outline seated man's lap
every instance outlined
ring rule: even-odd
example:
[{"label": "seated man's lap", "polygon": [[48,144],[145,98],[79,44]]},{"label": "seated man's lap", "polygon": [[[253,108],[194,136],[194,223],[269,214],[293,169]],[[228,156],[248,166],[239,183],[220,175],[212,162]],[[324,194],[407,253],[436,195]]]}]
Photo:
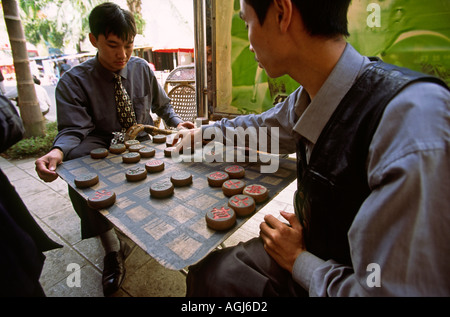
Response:
[{"label": "seated man's lap", "polygon": [[260,238],[256,238],[246,242],[238,244],[237,246],[216,251],[212,253],[199,263],[189,268],[189,273],[187,279],[187,296],[198,296],[249,297],[278,296],[307,296],[306,291],[293,281],[290,273],[279,266],[267,253]]},{"label": "seated man's lap", "polygon": [[[97,236],[113,228],[112,224],[103,216],[97,211],[89,207],[85,199],[74,189],[69,186],[69,196],[75,211],[81,219],[81,231],[82,239],[86,239]],[[100,137],[96,136],[87,136],[79,145],[68,153],[64,159],[66,161],[89,155],[92,150],[99,148],[109,148],[109,143],[111,138]]]}]

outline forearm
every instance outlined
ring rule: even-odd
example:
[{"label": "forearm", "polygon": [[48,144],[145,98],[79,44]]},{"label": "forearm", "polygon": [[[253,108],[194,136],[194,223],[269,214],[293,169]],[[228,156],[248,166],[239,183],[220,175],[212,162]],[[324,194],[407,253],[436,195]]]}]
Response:
[{"label": "forearm", "polygon": [[168,117],[167,121],[165,120],[170,127],[174,127],[174,128],[178,126],[179,124],[184,122],[177,114],[173,113],[174,114],[169,114]]},{"label": "forearm", "polygon": [[354,273],[353,268],[339,264],[332,260],[325,261],[306,251],[301,253],[295,262],[292,274],[294,280],[307,291],[311,297],[328,297],[371,296],[362,286]]},{"label": "forearm", "polygon": [[279,112],[287,113],[287,109],[281,109],[281,104],[280,107],[276,107],[269,110],[262,114],[257,115],[255,114],[239,116],[233,119],[223,119],[211,125],[202,127],[203,133],[206,139],[211,138],[213,134],[215,140],[226,145],[243,146],[256,149],[265,152],[270,152],[278,154],[288,154],[296,152],[296,144],[298,137],[292,130],[295,122],[285,115],[283,119]]},{"label": "forearm", "polygon": [[73,149],[78,146],[81,142],[81,138],[79,136],[68,133],[59,133],[56,137],[53,143],[52,148],[53,149],[57,148],[58,149],[64,154],[64,157]]}]

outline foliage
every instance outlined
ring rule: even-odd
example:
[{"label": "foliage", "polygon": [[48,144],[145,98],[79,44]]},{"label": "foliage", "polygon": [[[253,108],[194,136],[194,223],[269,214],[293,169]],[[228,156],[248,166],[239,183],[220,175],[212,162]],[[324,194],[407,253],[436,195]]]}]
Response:
[{"label": "foliage", "polygon": [[135,13],[134,12],[134,17],[136,22],[137,32],[139,34],[143,34],[145,28],[146,22],[144,18],[143,18],[141,14]]},{"label": "foliage", "polygon": [[[58,31],[57,27],[55,22],[47,20],[38,20],[34,19],[24,24],[24,31],[29,42],[36,45],[43,41],[50,44],[53,47],[59,48],[63,47],[64,42],[64,38],[66,33],[65,31]],[[64,25],[64,29],[67,30],[67,25]]]},{"label": "foliage", "polygon": [[142,16],[142,0],[127,0],[127,4],[129,11],[133,13],[136,22],[137,32],[139,34],[143,34],[143,33],[145,29],[146,22]]},{"label": "foliage", "polygon": [[[440,77],[450,85],[450,6],[448,0],[391,0],[387,1],[377,0],[353,0],[349,13],[349,30],[351,35],[348,42],[364,55],[380,57],[386,62],[401,66]],[[273,106],[273,102],[278,96],[292,93],[300,85],[287,76],[275,79],[268,78],[265,72],[258,68],[254,60],[254,54],[250,52],[247,31],[243,22],[239,17],[240,4],[238,0],[225,0],[234,4],[234,12],[232,18],[232,52],[231,61],[232,65],[233,87],[231,106],[235,108],[235,114],[248,113],[261,113]],[[379,14],[380,22],[379,26],[372,26],[369,20],[373,14],[370,9],[375,4],[380,10]],[[218,101],[217,112],[223,112]],[[229,32],[229,30],[218,30],[218,32]]]},{"label": "foliage", "polygon": [[53,46],[59,48],[63,46],[64,37],[68,28],[67,24],[63,25],[62,29],[58,30],[58,26],[56,22],[45,18],[41,12],[45,7],[48,1],[44,0],[32,1],[20,0],[20,7],[22,11],[21,18],[24,25],[24,31],[29,42],[36,45],[41,42],[46,42]]},{"label": "foliage", "polygon": [[105,1],[103,0],[39,0],[35,1],[25,0],[20,0],[19,5],[22,12],[21,17],[24,25],[24,29],[27,40],[33,44],[45,43],[47,46],[62,49],[70,42],[76,43],[77,49],[80,50],[79,43],[85,40],[89,31],[88,16],[93,7]]},{"label": "foliage", "polygon": [[26,139],[21,140],[2,154],[2,155],[8,159],[20,159],[40,157],[44,155],[49,152],[52,146],[53,141],[57,134],[57,122],[49,122],[46,126],[47,131],[46,136],[42,137],[33,137]]},{"label": "foliage", "polygon": [[[386,1],[358,0],[351,5],[349,17],[350,43],[364,55],[379,56],[386,62],[436,76],[450,84],[450,60],[449,56],[450,48],[450,6],[448,0],[431,0],[427,1],[415,0],[398,0]],[[376,15],[374,9],[369,8],[375,4],[377,4],[379,24],[375,26],[371,17]]]},{"label": "foliage", "polygon": [[[24,25],[24,29],[27,40],[34,45],[44,43],[48,46],[55,48],[62,49],[69,43],[75,43],[78,52],[81,52],[81,43],[86,39],[89,32],[89,24],[88,19],[90,11],[97,5],[107,0],[35,0],[20,0],[19,4],[22,12],[21,17]],[[127,0],[128,7],[134,14],[139,35],[142,34],[146,23],[141,14],[141,0]]]}]

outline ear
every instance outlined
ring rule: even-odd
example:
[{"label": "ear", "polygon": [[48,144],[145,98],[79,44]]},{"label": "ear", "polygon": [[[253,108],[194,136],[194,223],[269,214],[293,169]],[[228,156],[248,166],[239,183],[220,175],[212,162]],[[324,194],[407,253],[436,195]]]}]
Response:
[{"label": "ear", "polygon": [[96,48],[97,48],[97,40],[95,36],[91,33],[89,33],[89,39],[92,45]]},{"label": "ear", "polygon": [[288,29],[291,23],[293,11],[293,7],[292,0],[275,0],[274,5],[276,12],[278,16],[278,21],[280,28],[281,31],[285,33]]}]

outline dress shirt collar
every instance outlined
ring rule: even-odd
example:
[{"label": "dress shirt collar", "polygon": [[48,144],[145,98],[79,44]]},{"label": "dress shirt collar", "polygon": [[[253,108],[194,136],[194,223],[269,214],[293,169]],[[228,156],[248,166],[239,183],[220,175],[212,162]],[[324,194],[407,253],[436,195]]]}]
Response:
[{"label": "dress shirt collar", "polygon": [[364,66],[368,64],[369,59],[361,55],[348,43],[340,59],[330,75],[320,89],[315,98],[311,101],[309,96],[305,90],[302,91],[296,106],[296,113],[299,118],[293,130],[313,144],[316,143],[323,129],[342,100],[354,83],[364,69]]},{"label": "dress shirt collar", "polygon": [[128,64],[128,62],[123,69],[118,72],[119,76],[120,74],[122,78],[127,79],[128,69],[127,71]]},{"label": "dress shirt collar", "polygon": [[[99,60],[98,56],[98,52],[95,58],[96,60],[96,68],[95,66],[96,71],[100,74],[101,78],[105,78],[108,82],[112,82],[114,79],[114,73],[104,67]],[[121,78],[127,79],[127,73],[128,73],[127,69],[128,63],[123,69],[116,73],[123,77]]]}]

